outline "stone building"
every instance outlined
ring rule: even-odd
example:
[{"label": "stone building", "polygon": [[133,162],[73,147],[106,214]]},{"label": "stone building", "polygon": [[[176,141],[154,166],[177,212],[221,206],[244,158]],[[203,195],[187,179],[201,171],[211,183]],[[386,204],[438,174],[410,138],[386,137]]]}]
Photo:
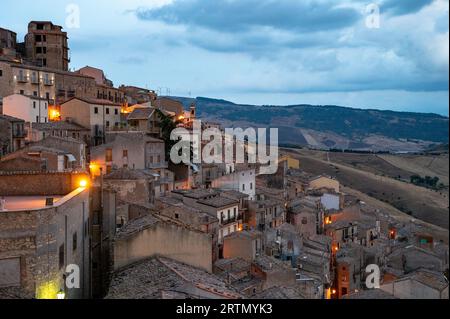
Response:
[{"label": "stone building", "polygon": [[242,217],[239,213],[239,201],[221,195],[220,190],[204,189],[199,189],[195,190],[176,190],[172,191],[173,196],[180,199],[188,206],[198,209],[215,217],[219,220],[219,231],[218,240],[220,245],[224,244],[222,239],[226,236],[242,229]]},{"label": "stone building", "polygon": [[174,99],[167,97],[158,97],[155,103],[156,108],[160,109],[160,110],[168,112],[173,114],[177,120],[180,116],[184,116],[184,108],[182,103]]},{"label": "stone building", "polygon": [[62,31],[63,27],[54,24],[49,21],[31,21],[28,25],[28,32],[25,37],[25,41],[26,57],[37,65],[64,71],[68,71],[70,59],[69,55],[68,38],[67,33]]},{"label": "stone building", "polygon": [[253,261],[251,267],[251,271],[252,275],[263,280],[263,290],[270,288],[274,286],[279,286],[296,287],[296,272],[290,266],[283,262],[278,259],[265,255],[261,255]]},{"label": "stone building", "polygon": [[123,92],[127,103],[130,105],[141,104],[149,103],[149,102],[154,104],[154,100],[155,102],[157,98],[157,96],[155,91],[137,87],[133,86],[129,86],[121,85],[119,88],[120,91]]},{"label": "stone building", "polygon": [[27,96],[19,94],[14,94],[3,98],[3,114],[19,118],[23,120],[28,123],[47,123],[49,120],[49,103],[47,99],[34,96]]},{"label": "stone building", "polygon": [[114,269],[116,270],[130,265],[136,262],[155,256],[162,256],[173,259],[180,262],[212,272],[212,267],[213,261],[212,257],[213,239],[209,234],[179,224],[174,221],[164,219],[152,214],[148,214],[137,219],[131,220],[120,229],[117,234],[114,241]]},{"label": "stone building", "polygon": [[73,72],[54,71],[55,75],[55,95],[56,105],[59,106],[63,103],[75,97],[92,99],[97,98],[96,82],[94,78],[77,73]]},{"label": "stone building", "polygon": [[91,215],[90,219],[91,227],[91,242],[92,270],[91,274],[92,290],[92,298],[103,298],[106,294],[108,290],[113,263],[113,241],[115,236],[117,223],[116,217],[119,209],[117,206],[116,193],[112,190],[107,188],[100,184],[93,184],[91,187],[90,197],[91,203]]},{"label": "stone building", "polygon": [[282,201],[269,197],[264,194],[257,194],[254,201],[248,201],[248,213],[245,222],[249,227],[260,231],[264,231],[269,229],[278,227],[284,223],[286,219],[286,215],[284,206]]},{"label": "stone building", "polygon": [[56,122],[38,123],[27,124],[28,138],[29,142],[37,142],[42,140],[50,136],[75,139],[81,142],[88,144],[90,141],[90,129],[69,121],[54,121]]},{"label": "stone building", "polygon": [[[2,235],[0,241],[0,286],[20,290],[22,295],[27,298],[48,299],[56,299],[58,292],[64,291],[67,299],[78,298],[87,298],[91,297],[90,282],[90,260],[89,241],[90,237],[89,222],[90,209],[89,202],[89,188],[79,187],[80,180],[84,176],[69,174],[24,174],[20,175],[0,175],[0,196],[2,196],[2,211],[0,215],[0,231]],[[72,271],[68,265],[76,265],[79,270],[79,288],[71,288],[65,285],[65,280]],[[21,182],[14,185],[14,180]],[[19,183],[20,187],[13,187]]]},{"label": "stone building", "polygon": [[[63,138],[50,136],[40,141],[30,144],[23,148],[2,158],[0,165],[4,170],[12,170],[25,171],[29,170],[62,172],[67,171],[86,171],[86,145],[82,142],[69,138]],[[34,165],[28,161],[22,161],[25,159],[38,160]]]},{"label": "stone building", "polygon": [[70,171],[74,169],[73,165],[74,161],[70,161],[69,154],[61,150],[40,146],[30,146],[18,151],[10,154],[0,160],[0,170],[17,172],[18,171],[38,171],[61,172]]},{"label": "stone building", "polygon": [[339,193],[340,191],[340,182],[335,179],[331,177],[327,176],[320,175],[315,177],[309,180],[308,190],[309,189],[318,190],[323,188],[328,189],[332,189],[335,193]]},{"label": "stone building", "polygon": [[9,153],[17,151],[25,146],[25,140],[26,134],[24,126],[25,122],[24,120],[9,116],[5,115],[0,115],[0,159],[4,156]]},{"label": "stone building", "polygon": [[150,134],[155,137],[159,138],[161,136],[161,132],[160,119],[158,115],[157,109],[150,107],[140,107],[136,106],[132,112],[127,116],[127,127],[131,130],[139,131],[144,132]]},{"label": "stone building", "polygon": [[289,204],[288,213],[288,219],[291,224],[296,226],[299,231],[305,238],[309,238],[322,233],[324,225],[324,209],[319,197],[309,196],[305,196],[291,201]]},{"label": "stone building", "polygon": [[109,101],[110,100],[96,99],[73,98],[61,104],[61,120],[66,121],[71,121],[76,123],[91,130],[90,139],[91,145],[99,145],[105,142],[105,136],[106,132],[114,128],[119,128],[121,119],[120,115],[121,109],[121,104]]},{"label": "stone building", "polygon": [[55,79],[56,75],[54,71],[49,69],[32,66],[4,60],[2,60],[0,56],[0,105],[3,98],[14,94],[19,94],[29,96],[46,100],[49,105],[54,104],[56,94],[55,83]]},{"label": "stone building", "polygon": [[263,242],[262,233],[253,230],[251,231],[241,231],[235,232],[229,235],[224,237],[223,242],[223,258],[241,258],[250,262],[254,260],[263,253]]},{"label": "stone building", "polygon": [[126,168],[121,168],[111,172],[110,174],[104,176],[103,181],[104,187],[114,191],[116,195],[118,205],[125,204],[130,204],[147,205],[154,204],[155,200],[154,183],[154,177],[140,170],[133,170]]},{"label": "stone building", "polygon": [[0,28],[0,51],[0,55],[7,55],[7,54],[6,50],[10,50],[15,51],[17,43],[17,34],[13,31],[2,28]]},{"label": "stone building", "polygon": [[256,192],[256,182],[255,180],[256,176],[256,172],[255,168],[246,167],[242,166],[243,167],[238,167],[230,173],[216,178],[211,182],[211,187],[226,190],[234,190],[248,195],[250,200],[254,200]]},{"label": "stone building", "polygon": [[443,273],[433,271],[424,269],[419,269],[392,282],[381,285],[380,289],[396,298],[403,299],[444,299],[448,300],[449,297],[448,292],[448,280]]},{"label": "stone building", "polygon": [[106,78],[104,71],[100,69],[90,66],[86,66],[74,72],[75,74],[79,74],[84,76],[93,78],[95,81],[95,91],[96,95],[91,97],[101,100],[107,100],[111,102],[123,105],[125,103],[124,94],[120,89],[114,88],[112,81]]},{"label": "stone building", "polygon": [[164,141],[154,138],[143,132],[111,132],[107,134],[106,143],[91,149],[91,164],[95,171],[95,175],[106,174],[112,173],[113,169],[126,168],[140,170],[145,170],[155,178],[154,188],[155,197],[157,198],[173,190],[174,177],[172,172],[168,170],[168,163],[165,158],[165,146]]}]

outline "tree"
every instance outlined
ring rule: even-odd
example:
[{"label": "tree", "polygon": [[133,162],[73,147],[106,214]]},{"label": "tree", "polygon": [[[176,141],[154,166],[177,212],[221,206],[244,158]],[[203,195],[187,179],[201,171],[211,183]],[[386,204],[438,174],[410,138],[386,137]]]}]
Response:
[{"label": "tree", "polygon": [[158,116],[160,120],[161,134],[163,139],[165,143],[165,154],[167,159],[170,159],[170,152],[172,148],[177,142],[178,141],[171,140],[170,136],[171,136],[172,131],[177,128],[178,125],[181,124],[181,121],[176,120],[175,121],[174,116],[170,116],[163,113],[161,110],[157,109],[156,111]]}]

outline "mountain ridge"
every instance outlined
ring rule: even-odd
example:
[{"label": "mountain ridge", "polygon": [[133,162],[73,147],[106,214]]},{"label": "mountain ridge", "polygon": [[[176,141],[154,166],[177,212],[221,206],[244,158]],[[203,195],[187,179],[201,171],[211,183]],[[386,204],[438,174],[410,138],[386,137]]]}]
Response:
[{"label": "mountain ridge", "polygon": [[180,97],[170,97],[183,103],[186,107],[192,103],[196,103],[198,116],[206,120],[217,121],[228,127],[278,127],[280,143],[287,143],[324,149],[332,148],[377,151],[391,151],[410,152],[421,151],[442,143],[448,143],[448,129],[449,117],[433,113],[403,112],[398,111],[354,108],[345,106],[329,105],[296,104],[286,105],[263,105],[237,104],[226,100],[203,97],[192,98]]}]

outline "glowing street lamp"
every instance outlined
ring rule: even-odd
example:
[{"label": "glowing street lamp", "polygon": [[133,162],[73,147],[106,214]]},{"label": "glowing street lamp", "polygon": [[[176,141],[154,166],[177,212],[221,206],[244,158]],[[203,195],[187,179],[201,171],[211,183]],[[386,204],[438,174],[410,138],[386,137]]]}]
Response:
[{"label": "glowing street lamp", "polygon": [[85,179],[83,179],[79,182],[79,186],[82,188],[86,188],[88,184],[88,181]]}]

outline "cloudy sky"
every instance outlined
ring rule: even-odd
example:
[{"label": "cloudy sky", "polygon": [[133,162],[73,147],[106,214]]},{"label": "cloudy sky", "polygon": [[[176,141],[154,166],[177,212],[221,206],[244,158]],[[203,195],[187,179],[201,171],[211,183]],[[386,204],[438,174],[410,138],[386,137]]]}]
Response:
[{"label": "cloudy sky", "polygon": [[[49,20],[64,26],[69,35],[69,45],[71,49],[72,69],[90,65],[102,68],[115,85],[128,84],[140,86],[182,96],[204,96],[227,99],[239,103],[264,104],[332,104],[363,108],[373,108],[436,113],[448,115],[449,39],[449,0],[379,0],[375,2],[360,0],[97,0],[64,1],[47,0],[1,0],[0,26],[17,32],[22,40],[29,20]],[[74,17],[71,4],[77,5],[80,13],[78,26]],[[380,13],[379,22],[375,15],[378,8]]]}]

